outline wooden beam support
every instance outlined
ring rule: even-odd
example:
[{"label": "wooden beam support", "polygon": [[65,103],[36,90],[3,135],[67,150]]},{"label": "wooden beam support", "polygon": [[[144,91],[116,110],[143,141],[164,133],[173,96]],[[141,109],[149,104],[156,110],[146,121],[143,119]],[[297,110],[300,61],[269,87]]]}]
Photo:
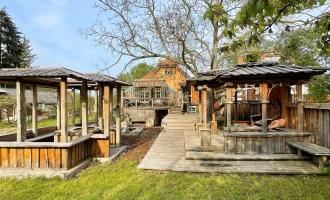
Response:
[{"label": "wooden beam support", "polygon": [[303,132],[304,120],[304,106],[305,100],[303,100],[302,91],[302,84],[297,84],[297,131],[299,132]]},{"label": "wooden beam support", "polygon": [[17,142],[23,142],[26,138],[26,105],[25,90],[25,86],[23,80],[19,79],[16,82],[16,100],[17,106],[16,104],[17,114]]},{"label": "wooden beam support", "polygon": [[72,108],[71,113],[72,113],[71,115],[71,119],[72,121],[71,123],[74,127],[75,125],[75,115],[76,117],[75,110],[75,90],[73,87],[71,90],[72,107],[71,110]]},{"label": "wooden beam support", "polygon": [[68,125],[67,121],[68,117],[67,110],[67,78],[62,76],[60,84],[60,88],[61,110],[61,142],[67,142],[68,138]]},{"label": "wooden beam support", "polygon": [[38,136],[38,129],[37,125],[38,121],[38,101],[37,90],[37,86],[38,85],[34,84],[32,86],[32,132],[36,135],[34,136]]},{"label": "wooden beam support", "polygon": [[98,127],[98,108],[99,104],[98,99],[98,91],[96,86],[94,89],[94,121],[95,127]]},{"label": "wooden beam support", "polygon": [[88,96],[87,81],[84,81],[83,80],[81,89],[82,93],[81,97],[82,97],[81,101],[81,105],[82,121],[82,134],[83,136],[88,134]]},{"label": "wooden beam support", "polygon": [[117,147],[121,145],[121,123],[120,119],[121,115],[121,108],[122,110],[121,103],[121,87],[119,84],[117,87],[117,105],[116,112],[117,110],[116,117],[116,145]]},{"label": "wooden beam support", "polygon": [[98,126],[100,130],[103,130],[103,106],[104,106],[103,102],[104,94],[104,90],[103,85],[99,85],[98,88],[99,93],[98,96]]},{"label": "wooden beam support", "polygon": [[110,86],[108,85],[104,85],[104,99],[103,103],[104,108],[103,112],[104,126],[104,134],[108,136],[110,135],[110,103]]},{"label": "wooden beam support", "polygon": [[82,108],[81,110],[82,106],[82,100],[83,96],[82,98],[83,93],[81,87],[80,88],[80,100],[79,98],[80,102],[79,106],[80,104],[79,115],[79,124],[82,124]]},{"label": "wooden beam support", "polygon": [[60,87],[58,87],[57,90],[57,130],[60,130],[61,128],[61,94]]},{"label": "wooden beam support", "polygon": [[285,86],[282,86],[281,89],[281,118],[285,120],[285,128],[288,128],[288,124],[287,109],[288,100],[289,90],[288,92],[289,87]]},{"label": "wooden beam support", "polygon": [[261,96],[262,112],[262,132],[266,133],[268,128],[267,123],[267,103],[269,103],[268,98],[268,84],[264,82],[260,86]]},{"label": "wooden beam support", "polygon": [[233,103],[232,98],[232,88],[226,88],[226,97],[227,95],[226,107],[227,123],[226,122],[227,126],[227,133],[231,133],[231,107]]},{"label": "wooden beam support", "polygon": [[111,126],[113,125],[113,92],[114,88],[111,86],[110,85],[109,96],[109,110],[110,108],[109,113],[109,120],[110,128],[111,130]]},{"label": "wooden beam support", "polygon": [[206,88],[207,90],[207,85],[203,85],[202,96],[203,112],[203,121],[204,129],[208,128],[207,127],[207,112],[208,114],[207,109],[207,93]]}]

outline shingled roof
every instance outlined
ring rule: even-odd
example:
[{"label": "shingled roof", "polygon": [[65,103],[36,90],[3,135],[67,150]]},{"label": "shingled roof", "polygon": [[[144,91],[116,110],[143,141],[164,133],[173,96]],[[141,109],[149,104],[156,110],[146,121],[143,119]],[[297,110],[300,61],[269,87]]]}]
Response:
[{"label": "shingled roof", "polygon": [[121,81],[120,80],[110,76],[104,74],[96,73],[89,73],[87,74],[83,74],[87,77],[92,81],[99,82],[110,82],[118,84],[124,86],[131,86],[131,84]]},{"label": "shingled roof", "polygon": [[0,77],[21,77],[42,78],[48,78],[67,77],[88,80],[88,78],[84,75],[78,72],[65,68],[2,68],[4,69],[0,69]]},{"label": "shingled roof", "polygon": [[177,63],[174,62],[168,59],[163,59],[165,60],[160,61],[154,69],[150,72],[141,78],[142,79],[155,79],[160,78],[156,76],[157,71],[162,68],[166,68],[170,67],[175,68],[180,71],[180,73],[184,75],[187,78],[190,76],[180,68]]},{"label": "shingled roof", "polygon": [[200,73],[196,76],[188,80],[191,81],[210,81],[216,78],[224,78],[247,77],[273,76],[306,75],[312,76],[325,73],[327,69],[322,68],[310,67],[301,66],[281,65],[276,62],[255,62],[251,63],[247,63],[238,65],[232,68],[221,70],[214,70]]}]

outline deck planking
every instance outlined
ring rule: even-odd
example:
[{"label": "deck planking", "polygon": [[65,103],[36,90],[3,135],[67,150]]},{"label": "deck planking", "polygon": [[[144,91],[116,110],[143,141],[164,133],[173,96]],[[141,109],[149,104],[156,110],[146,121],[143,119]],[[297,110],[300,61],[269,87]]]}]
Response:
[{"label": "deck planking", "polygon": [[[162,131],[144,158],[138,166],[139,169],[152,170],[177,171],[184,172],[196,172],[219,173],[247,173],[270,174],[320,174],[323,172],[315,165],[309,161],[296,160],[284,161],[228,161],[220,160],[222,161],[192,160],[186,160],[185,137],[189,139],[195,134],[193,129],[185,130],[181,130],[177,129]],[[168,119],[180,120],[179,115],[172,118],[170,113]],[[198,141],[194,139],[191,139],[192,141]],[[185,118],[184,114],[182,118]]]}]

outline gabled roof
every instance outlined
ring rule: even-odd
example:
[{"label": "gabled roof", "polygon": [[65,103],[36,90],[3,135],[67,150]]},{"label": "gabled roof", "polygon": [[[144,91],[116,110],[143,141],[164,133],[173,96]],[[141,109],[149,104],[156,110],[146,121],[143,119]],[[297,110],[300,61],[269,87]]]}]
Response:
[{"label": "gabled roof", "polygon": [[120,80],[115,78],[108,75],[97,73],[89,73],[87,74],[83,74],[87,77],[92,81],[99,82],[107,82],[114,83],[124,86],[131,86],[131,84],[121,81]]},{"label": "gabled roof", "polygon": [[88,78],[82,74],[66,68],[4,68],[0,69],[0,77],[22,77],[41,78],[45,77],[50,78],[65,77],[76,78],[84,80],[88,80]]},{"label": "gabled roof", "polygon": [[201,73],[194,77],[188,80],[193,82],[194,80],[201,81],[210,81],[216,78],[224,78],[247,77],[274,76],[303,75],[312,76],[325,73],[327,69],[323,68],[309,67],[301,66],[281,65],[276,62],[254,62],[250,63],[246,63],[234,66],[236,67],[226,69],[209,71]]},{"label": "gabled roof", "polygon": [[156,76],[157,71],[162,68],[167,68],[172,67],[170,68],[175,68],[180,71],[181,75],[182,74],[187,78],[190,76],[180,68],[177,63],[174,62],[168,59],[167,59],[160,61],[154,69],[150,72],[141,78],[142,79],[155,79],[160,78]]}]

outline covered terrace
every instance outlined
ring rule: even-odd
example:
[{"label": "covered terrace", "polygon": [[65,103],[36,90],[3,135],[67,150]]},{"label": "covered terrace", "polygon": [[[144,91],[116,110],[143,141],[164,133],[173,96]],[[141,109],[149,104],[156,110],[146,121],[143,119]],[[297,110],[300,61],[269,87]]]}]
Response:
[{"label": "covered terrace", "polygon": [[[87,161],[92,157],[104,158],[108,158],[119,150],[121,146],[120,140],[121,132],[120,118],[121,114],[121,87],[129,84],[120,81],[112,77],[102,74],[83,74],[64,68],[26,68],[18,69],[0,69],[0,83],[16,85],[17,134],[16,141],[2,141],[0,136],[0,167],[3,168],[55,169],[66,170],[79,166]],[[57,122],[56,131],[45,132],[38,129],[37,116],[38,87],[55,88],[57,91]],[[30,139],[26,138],[26,102],[25,91],[26,87],[32,88],[33,97],[32,106],[32,131],[35,137]],[[80,90],[80,123],[75,124],[75,106],[72,106],[71,115],[73,119],[71,128],[69,128],[68,121],[68,95],[72,95],[73,103],[75,102],[76,89]],[[95,117],[94,126],[88,120],[88,90],[94,90],[95,106]],[[113,114],[113,100],[114,88],[116,88],[118,93],[117,97],[116,120],[116,130],[111,129]],[[110,148],[111,145],[117,149]]]}]

